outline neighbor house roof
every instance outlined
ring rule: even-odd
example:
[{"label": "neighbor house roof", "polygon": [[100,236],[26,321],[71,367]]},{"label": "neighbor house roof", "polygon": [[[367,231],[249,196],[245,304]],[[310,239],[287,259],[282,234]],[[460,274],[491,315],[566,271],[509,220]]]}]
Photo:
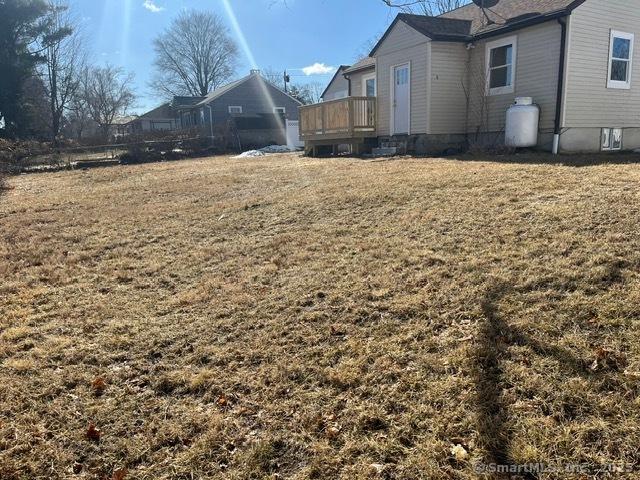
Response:
[{"label": "neighbor house roof", "polygon": [[331,86],[338,76],[345,73],[344,72],[349,68],[349,65],[341,65],[337,70],[336,72],[320,96],[322,98],[324,97]]},{"label": "neighbor house roof", "polygon": [[[249,75],[245,77],[216,89],[210,93],[195,106],[200,107],[206,105],[254,77],[258,77],[263,82],[267,83],[267,81],[261,76],[259,71],[253,70]],[[276,86],[272,84],[269,84],[274,88],[280,91],[302,106],[302,103],[297,99],[293,97]]]},{"label": "neighbor house roof", "polygon": [[141,115],[138,119],[162,119],[173,118],[175,115],[171,106],[171,103],[168,102],[152,110]]},{"label": "neighbor house roof", "polygon": [[472,41],[479,38],[521,28],[565,15],[578,6],[586,0],[502,0],[494,6],[483,10],[473,3],[464,6],[443,14],[437,17],[432,17],[423,15],[399,14],[379,42],[375,46],[370,55],[374,54],[398,22],[402,22],[434,41]]},{"label": "neighbor house roof", "polygon": [[362,59],[352,66],[346,69],[344,73],[347,74],[355,72],[372,68],[375,68],[376,64],[376,59],[370,56]]},{"label": "neighbor house roof", "polygon": [[189,108],[201,102],[205,97],[195,97],[181,96],[177,96],[172,99],[171,106],[175,108]]}]

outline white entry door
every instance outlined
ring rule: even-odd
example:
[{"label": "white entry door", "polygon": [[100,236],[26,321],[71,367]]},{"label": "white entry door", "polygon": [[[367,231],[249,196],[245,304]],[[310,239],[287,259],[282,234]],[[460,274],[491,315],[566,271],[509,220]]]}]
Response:
[{"label": "white entry door", "polygon": [[393,67],[393,134],[409,134],[409,115],[410,109],[409,105],[410,99],[410,69],[409,64]]}]

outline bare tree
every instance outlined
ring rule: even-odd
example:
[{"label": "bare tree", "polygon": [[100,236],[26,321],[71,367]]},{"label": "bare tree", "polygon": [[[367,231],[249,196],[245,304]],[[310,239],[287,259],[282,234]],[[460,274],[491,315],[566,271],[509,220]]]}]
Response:
[{"label": "bare tree", "polygon": [[80,91],[80,74],[84,66],[86,58],[82,47],[82,43],[78,30],[72,28],[73,21],[68,12],[68,6],[57,0],[50,0],[49,5],[50,11],[45,34],[43,38],[44,46],[43,53],[45,61],[41,69],[49,98],[51,121],[51,134],[54,141],[58,138],[62,128],[63,118],[71,102]]},{"label": "bare tree", "polygon": [[417,13],[425,15],[434,16],[456,9],[466,4],[470,3],[470,0],[381,0],[390,7],[397,8],[408,13]]},{"label": "bare tree", "polygon": [[367,40],[363,42],[356,52],[354,56],[354,61],[357,62],[364,59],[368,57],[370,53],[382,37],[384,33],[378,33]]},{"label": "bare tree", "polygon": [[109,135],[109,130],[113,123],[116,116],[125,114],[135,101],[135,97],[132,87],[134,78],[133,74],[125,74],[122,69],[107,65],[106,67],[95,67],[89,70],[83,79],[83,98],[90,117],[99,127],[102,137],[106,140]]},{"label": "bare tree", "polygon": [[156,74],[150,87],[166,96],[183,95],[204,96],[225,83],[233,76],[238,53],[237,47],[220,17],[210,12],[187,11],[181,14],[166,31],[154,40]]},{"label": "bare tree", "polygon": [[72,136],[78,140],[81,140],[86,134],[91,124],[94,124],[90,114],[89,107],[83,95],[80,94],[73,97],[68,107],[68,113],[66,116],[67,123],[66,125],[69,136]]}]

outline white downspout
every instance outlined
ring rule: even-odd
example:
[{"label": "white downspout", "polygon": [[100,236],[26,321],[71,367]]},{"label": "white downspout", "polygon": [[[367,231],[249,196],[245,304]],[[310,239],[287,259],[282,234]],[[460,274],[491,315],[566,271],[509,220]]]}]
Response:
[{"label": "white downspout", "polygon": [[556,156],[559,152],[559,146],[560,138],[560,134],[554,134],[553,141],[552,153]]}]

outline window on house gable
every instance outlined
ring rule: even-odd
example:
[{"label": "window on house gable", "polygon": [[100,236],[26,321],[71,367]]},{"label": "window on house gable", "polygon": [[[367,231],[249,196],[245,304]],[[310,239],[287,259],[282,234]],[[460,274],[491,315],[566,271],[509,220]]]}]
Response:
[{"label": "window on house gable", "polygon": [[368,97],[375,97],[376,95],[376,81],[375,77],[370,79],[365,80],[365,95]]},{"label": "window on house gable", "polygon": [[630,89],[632,68],[634,39],[634,35],[627,33],[615,31],[612,30],[610,36],[610,45],[608,77],[608,88]]},{"label": "window on house gable", "polygon": [[241,106],[229,106],[228,108],[228,112],[231,114],[242,114],[243,112],[243,107]]},{"label": "window on house gable", "polygon": [[510,37],[508,38],[488,43],[486,48],[487,64],[487,93],[490,95],[496,95],[510,93],[514,92],[516,58],[516,37]]},{"label": "window on house gable", "polygon": [[274,113],[279,114],[286,114],[286,108],[284,107],[274,107]]}]

